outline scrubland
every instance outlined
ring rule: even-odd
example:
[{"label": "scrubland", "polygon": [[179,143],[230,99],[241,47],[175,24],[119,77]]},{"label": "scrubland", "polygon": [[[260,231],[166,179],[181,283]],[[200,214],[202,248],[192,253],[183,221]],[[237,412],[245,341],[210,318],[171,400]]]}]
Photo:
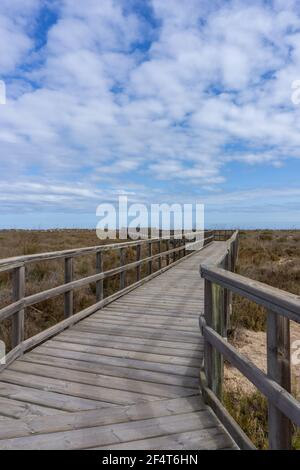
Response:
[{"label": "scrubland", "polygon": [[[240,231],[239,254],[236,272],[242,275],[300,296],[300,230],[262,230],[260,231]],[[228,409],[257,447],[264,449],[268,447],[267,432],[267,403],[264,397],[238,371],[227,364],[225,368],[225,380],[224,401]],[[266,313],[265,309],[239,296],[234,296],[233,301],[232,328],[230,332],[230,340],[240,351],[254,362],[257,366],[266,371]],[[295,365],[292,369],[292,385],[293,393],[299,400],[299,394],[300,367]],[[300,337],[300,325],[291,321],[291,344]],[[294,448],[300,448],[300,431],[294,428]]]}]

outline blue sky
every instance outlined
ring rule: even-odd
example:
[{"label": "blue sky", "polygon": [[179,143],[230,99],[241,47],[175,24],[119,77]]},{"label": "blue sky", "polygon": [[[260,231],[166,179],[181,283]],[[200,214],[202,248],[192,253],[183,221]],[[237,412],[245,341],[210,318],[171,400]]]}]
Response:
[{"label": "blue sky", "polygon": [[142,0],[0,0],[0,79],[6,82],[7,103],[0,106],[0,154],[1,164],[0,187],[0,227],[46,228],[51,227],[94,227],[97,222],[95,211],[99,203],[116,201],[120,194],[127,194],[130,201],[145,203],[205,203],[207,226],[300,228],[300,105],[292,101],[292,83],[300,79],[300,3],[292,0],[257,1]]}]

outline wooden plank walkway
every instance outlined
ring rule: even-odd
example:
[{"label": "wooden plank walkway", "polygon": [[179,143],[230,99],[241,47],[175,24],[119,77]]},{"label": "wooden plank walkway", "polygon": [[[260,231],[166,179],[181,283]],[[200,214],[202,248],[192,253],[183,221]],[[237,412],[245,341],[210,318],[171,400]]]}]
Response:
[{"label": "wooden plank walkway", "polygon": [[237,447],[213,413],[204,403],[199,393],[199,368],[202,360],[203,346],[198,324],[198,317],[203,308],[203,282],[199,275],[199,264],[218,257],[224,248],[224,242],[213,242],[195,255],[183,260],[172,268],[119,299],[18,359],[0,374],[0,449],[83,449],[87,448],[110,449],[224,449]]}]

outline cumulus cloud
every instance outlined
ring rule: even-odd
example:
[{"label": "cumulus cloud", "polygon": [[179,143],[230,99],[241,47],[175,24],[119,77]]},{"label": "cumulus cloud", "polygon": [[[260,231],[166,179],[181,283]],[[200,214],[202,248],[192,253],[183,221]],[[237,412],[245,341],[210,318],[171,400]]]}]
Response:
[{"label": "cumulus cloud", "polygon": [[[253,167],[262,164],[280,168],[287,160],[300,158],[300,108],[291,103],[291,82],[300,78],[299,5],[292,1],[244,1],[150,0],[144,2],[112,0],[86,0],[80,3],[69,0],[2,0],[0,7],[0,78],[6,80],[8,97],[7,104],[0,107],[0,134],[2,179],[9,184],[0,187],[3,210],[19,208],[22,201],[35,210],[47,201],[53,205],[67,207],[69,199],[76,196],[77,205],[94,210],[95,198],[108,199],[117,195],[119,190],[130,190],[130,185],[141,185],[140,199],[148,193],[171,199],[178,193],[183,200],[200,195],[205,199],[206,191],[228,192],[231,165],[236,162]],[[58,191],[64,185],[78,191],[70,196]],[[170,181],[177,183],[171,189]]]}]

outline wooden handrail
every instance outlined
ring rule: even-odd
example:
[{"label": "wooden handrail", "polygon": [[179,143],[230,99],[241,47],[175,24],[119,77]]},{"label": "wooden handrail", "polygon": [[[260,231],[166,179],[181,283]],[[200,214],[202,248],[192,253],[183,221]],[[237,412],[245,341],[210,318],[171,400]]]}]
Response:
[{"label": "wooden handrail", "polygon": [[300,296],[278,289],[268,285],[228,271],[222,268],[202,265],[201,268],[201,275],[207,280],[244,297],[262,306],[299,323],[300,321]]},{"label": "wooden handrail", "polygon": [[[33,262],[52,260],[61,258],[74,257],[90,254],[114,250],[118,250],[121,248],[134,247],[140,245],[145,245],[159,241],[179,239],[179,235],[174,235],[174,236],[158,238],[146,239],[108,244],[79,248],[42,253],[25,255],[3,259],[0,260],[0,272],[2,272],[16,268],[27,264]],[[198,232],[191,232],[183,234],[184,235],[180,237],[189,241],[188,236],[196,236]],[[205,235],[204,240],[207,238]],[[205,232],[205,234],[209,232]]]},{"label": "wooden handrail", "polygon": [[[29,345],[34,345],[47,338],[52,334],[75,322],[77,318],[82,318],[82,312],[74,315],[73,306],[73,293],[75,289],[79,289],[92,283],[96,283],[96,303],[90,308],[83,311],[83,315],[88,315],[110,302],[120,295],[163,272],[181,259],[181,255],[185,254],[185,239],[178,239],[178,235],[166,238],[142,240],[78,249],[16,257],[0,261],[1,271],[12,270],[13,274],[13,303],[0,310],[0,321],[12,316],[12,349],[7,356],[6,365],[28,349]],[[25,308],[60,295],[64,295],[64,308],[65,320],[50,328],[45,332],[40,333],[25,341],[24,340],[24,312]],[[65,262],[65,283],[53,288],[27,296],[25,292],[25,269],[28,263],[52,259],[63,258]],[[96,253],[96,273],[77,280],[73,280],[73,257],[91,253]],[[120,266],[104,271],[103,266],[103,253],[111,249],[120,251]],[[120,275],[120,290],[104,299],[103,280],[117,275]],[[126,271],[136,269],[136,283],[126,287]],[[136,248],[136,261],[126,263],[126,250],[129,246]],[[141,249],[143,245],[148,245],[148,257],[141,258]],[[148,274],[141,280],[141,267],[144,263],[148,268]],[[159,253],[153,254],[152,247],[154,243],[158,243]],[[154,260],[158,260],[158,270],[154,272]],[[212,236],[203,239],[203,245],[208,241],[212,241]],[[170,240],[180,246],[169,247]],[[166,246],[165,251],[161,251],[163,241]],[[162,259],[166,259],[166,266],[162,267]],[[176,255],[179,255],[178,260],[174,260]],[[172,255],[172,262],[170,262],[170,255]],[[190,253],[186,257],[194,254]]]},{"label": "wooden handrail", "polygon": [[[253,445],[227,412],[222,403],[223,363],[225,358],[234,366],[264,394],[268,400],[269,408],[268,416],[269,434],[269,445],[271,449],[291,449],[291,422],[300,425],[300,404],[291,394],[291,375],[290,352],[289,321],[293,320],[300,323],[300,297],[233,273],[237,252],[238,235],[236,231],[227,243],[227,249],[224,255],[213,265],[201,265],[200,270],[201,275],[205,280],[205,307],[204,318],[200,316],[200,325],[204,338],[204,362],[201,374],[201,384],[204,397],[213,408],[218,416],[234,437],[241,448],[252,449]],[[242,296],[262,306],[267,308],[267,375],[249,360],[243,356],[223,338],[227,335],[226,310],[229,306],[228,299],[232,292]]]}]

